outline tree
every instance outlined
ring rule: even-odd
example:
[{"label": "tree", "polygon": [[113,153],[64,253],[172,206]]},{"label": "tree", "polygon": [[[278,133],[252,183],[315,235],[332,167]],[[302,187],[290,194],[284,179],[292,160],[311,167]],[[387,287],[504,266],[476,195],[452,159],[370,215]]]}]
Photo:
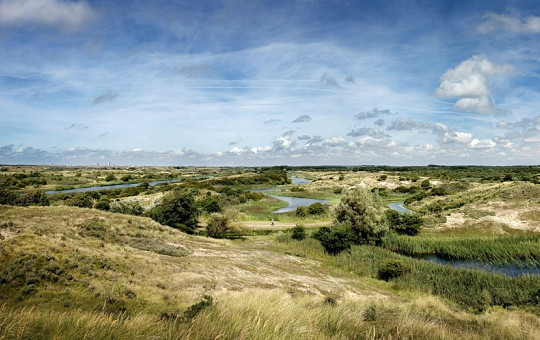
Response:
[{"label": "tree", "polygon": [[399,234],[403,234],[413,236],[418,234],[423,224],[423,219],[417,214],[401,214],[395,210],[389,209],[385,213],[390,229],[394,231]]},{"label": "tree", "polygon": [[187,191],[172,191],[164,196],[161,200],[149,213],[149,217],[162,224],[177,228],[188,233],[193,233],[197,225],[200,212],[195,201],[193,194]]},{"label": "tree", "polygon": [[335,208],[334,225],[349,225],[354,235],[354,244],[379,244],[388,231],[388,227],[386,223],[382,204],[376,193],[372,193],[365,188],[361,187],[350,189],[342,198],[340,204]]}]

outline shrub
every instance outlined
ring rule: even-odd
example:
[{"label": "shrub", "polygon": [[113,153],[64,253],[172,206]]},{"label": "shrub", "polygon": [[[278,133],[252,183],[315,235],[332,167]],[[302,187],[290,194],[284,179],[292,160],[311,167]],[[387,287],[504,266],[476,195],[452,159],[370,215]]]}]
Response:
[{"label": "shrub", "polygon": [[34,205],[46,206],[50,205],[50,203],[49,199],[46,194],[42,191],[37,190],[39,191],[31,191],[26,193],[19,196],[15,199],[15,204],[23,206]]},{"label": "shrub", "polygon": [[206,227],[206,232],[208,237],[217,238],[221,238],[225,237],[227,233],[231,230],[230,221],[228,217],[219,214],[215,214],[210,217]]},{"label": "shrub", "polygon": [[172,227],[180,229],[188,233],[193,233],[197,225],[200,213],[192,193],[184,190],[185,191],[173,191],[165,195],[161,200],[149,213],[149,217],[164,225],[168,225]]},{"label": "shrub", "polygon": [[389,224],[390,229],[398,233],[399,234],[403,234],[413,236],[418,234],[423,225],[423,219],[419,215],[415,214],[401,214],[394,210],[390,209],[385,212],[386,218]]},{"label": "shrub", "polygon": [[394,259],[390,259],[382,263],[382,264],[378,272],[378,277],[383,280],[388,281],[395,278],[399,277],[408,272],[409,270],[401,260]]},{"label": "shrub", "polygon": [[323,214],[326,212],[324,207],[321,203],[317,202],[318,203],[314,203],[308,206],[308,213],[311,215],[318,215]]},{"label": "shrub", "polygon": [[297,240],[301,240],[305,239],[306,235],[306,231],[304,226],[300,225],[297,225],[291,229],[292,231],[292,233],[291,238]]},{"label": "shrub", "polygon": [[207,197],[200,202],[200,205],[205,212],[210,213],[217,213],[222,211],[222,208],[220,203],[217,197]]},{"label": "shrub", "polygon": [[306,217],[308,213],[307,208],[303,206],[298,206],[296,210],[296,216],[301,217]]},{"label": "shrub", "polygon": [[71,198],[66,201],[66,204],[70,206],[74,206],[84,208],[92,208],[93,206],[93,202],[92,198],[88,195],[81,193],[75,193]]},{"label": "shrub", "polygon": [[110,211],[116,213],[126,214],[138,216],[142,215],[143,211],[143,209],[139,201],[131,200],[129,201],[117,201],[110,204]]},{"label": "shrub", "polygon": [[336,194],[341,194],[343,190],[341,187],[337,187],[333,189],[333,193]]},{"label": "shrub", "polygon": [[105,200],[101,200],[97,202],[96,203],[94,206],[95,209],[97,209],[105,211],[109,211],[110,209],[110,205],[109,201]]},{"label": "shrub", "polygon": [[350,248],[353,243],[354,235],[350,227],[351,226],[341,226],[332,229],[327,227],[321,227],[314,235],[313,233],[313,238],[317,239],[325,249],[325,252],[331,255],[337,255],[342,251]]},{"label": "shrub", "polygon": [[105,179],[105,181],[109,182],[112,181],[116,180],[116,176],[115,178],[114,174],[110,173],[112,174],[108,174]]},{"label": "shrub", "polygon": [[375,305],[371,304],[363,313],[364,321],[376,321],[377,317],[376,309]]}]

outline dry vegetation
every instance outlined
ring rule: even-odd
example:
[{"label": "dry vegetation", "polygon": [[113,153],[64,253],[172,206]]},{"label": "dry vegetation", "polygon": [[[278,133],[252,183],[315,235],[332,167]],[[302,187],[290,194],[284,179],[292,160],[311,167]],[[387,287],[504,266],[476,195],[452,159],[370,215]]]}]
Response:
[{"label": "dry vegetation", "polygon": [[[242,240],[227,240],[188,235],[147,218],[57,204],[46,207],[0,206],[0,339],[312,339],[540,339],[540,319],[538,309],[513,306],[506,308],[488,303],[482,311],[465,308],[459,301],[425,289],[415,289],[415,280],[386,282],[375,279],[380,257],[398,257],[384,248],[354,248],[351,253],[335,257],[325,254],[319,243],[310,238],[300,242],[292,240],[286,230],[300,222],[313,229],[330,223],[330,215],[305,220],[290,214],[276,221],[273,228],[267,219],[268,210],[282,203],[264,199],[226,207],[226,213],[236,218],[235,223],[254,229],[282,230],[277,234],[250,236]],[[450,244],[459,231],[488,235],[540,232],[540,193],[537,184],[515,182],[487,183],[471,181],[467,189],[443,196],[430,196],[409,205],[412,210],[424,211],[424,217],[432,223],[423,233],[424,241],[436,240],[440,233]],[[431,187],[443,186],[448,180],[418,176],[408,179],[392,172],[344,171],[296,171],[295,176],[314,180],[304,188],[308,193],[322,198],[339,197],[335,190],[359,185],[391,191],[399,187],[419,186],[426,179]],[[162,196],[161,192],[142,193],[121,200],[139,200],[147,210]],[[191,169],[159,169],[160,176],[172,171],[175,176],[196,177],[201,173]],[[458,201],[468,202],[462,206],[436,212],[425,210],[440,201],[442,205]],[[96,170],[83,170],[80,177],[74,171],[65,169],[61,172],[67,178],[96,178]],[[205,174],[218,173],[238,177],[234,170],[204,169]],[[382,197],[387,201],[405,200],[407,194],[397,193]],[[200,197],[219,197],[212,187],[200,191]],[[410,275],[428,271],[420,265]],[[22,169],[11,167],[7,173],[15,173]],[[491,298],[486,290],[485,301]]]}]

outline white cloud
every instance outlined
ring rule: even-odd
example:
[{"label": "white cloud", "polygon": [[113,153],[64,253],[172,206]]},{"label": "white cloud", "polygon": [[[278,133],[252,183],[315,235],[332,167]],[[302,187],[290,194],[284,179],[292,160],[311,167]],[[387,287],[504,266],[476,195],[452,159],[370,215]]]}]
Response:
[{"label": "white cloud", "polygon": [[92,20],[96,15],[95,11],[85,2],[75,2],[60,0],[4,0],[0,2],[0,24],[7,25],[20,25],[32,23],[43,25],[76,28],[81,26]]},{"label": "white cloud", "polygon": [[481,140],[477,139],[474,139],[468,144],[470,148],[477,149],[490,149],[495,147],[496,145],[497,144],[493,141],[489,139],[485,139]]},{"label": "white cloud", "polygon": [[347,145],[348,143],[346,139],[342,137],[332,137],[334,138],[329,138],[324,140],[324,145],[331,146],[336,146]]},{"label": "white cloud", "polygon": [[436,91],[436,95],[443,97],[461,98],[455,103],[454,108],[457,111],[462,111],[482,113],[492,113],[496,112],[491,101],[488,97],[491,93],[489,86],[490,78],[499,75],[510,75],[515,69],[509,64],[495,65],[484,57],[480,56],[474,56],[462,62],[457,68],[447,70],[440,78],[440,86]]},{"label": "white cloud", "polygon": [[454,109],[458,111],[470,112],[485,113],[491,113],[496,112],[491,101],[487,96],[481,96],[479,97],[468,97],[459,99],[454,105]]},{"label": "white cloud", "polygon": [[522,19],[516,16],[512,16],[503,14],[489,13],[485,14],[486,21],[478,26],[478,32],[485,33],[498,30],[521,34],[535,34],[540,33],[540,17],[536,16],[530,16]]}]

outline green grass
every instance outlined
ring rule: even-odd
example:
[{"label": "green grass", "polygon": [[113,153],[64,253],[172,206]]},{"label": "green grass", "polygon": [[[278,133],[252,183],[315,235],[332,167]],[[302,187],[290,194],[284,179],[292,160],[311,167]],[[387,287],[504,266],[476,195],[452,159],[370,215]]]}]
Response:
[{"label": "green grass", "polygon": [[414,291],[441,296],[454,302],[468,310],[476,312],[485,310],[491,306],[519,306],[540,314],[540,277],[533,276],[508,277],[501,274],[495,274],[477,270],[458,268],[436,264],[423,260],[400,255],[380,247],[366,246],[353,246],[350,251],[345,251],[336,256],[325,255],[322,247],[317,241],[310,238],[300,241],[292,240],[289,234],[276,235],[277,246],[283,251],[287,251],[293,254],[299,254],[322,261],[327,264],[365,277],[376,278],[382,263],[390,259],[399,259],[410,269],[409,273],[392,281],[393,287],[398,290],[409,291]]},{"label": "green grass", "polygon": [[384,248],[401,254],[413,256],[421,255],[434,254],[448,260],[472,260],[499,265],[505,264],[530,265],[540,265],[540,234],[493,235],[489,236],[467,235],[468,236],[450,235],[445,235],[429,233],[422,233],[416,236],[410,236],[390,234],[386,239],[383,245]]}]

